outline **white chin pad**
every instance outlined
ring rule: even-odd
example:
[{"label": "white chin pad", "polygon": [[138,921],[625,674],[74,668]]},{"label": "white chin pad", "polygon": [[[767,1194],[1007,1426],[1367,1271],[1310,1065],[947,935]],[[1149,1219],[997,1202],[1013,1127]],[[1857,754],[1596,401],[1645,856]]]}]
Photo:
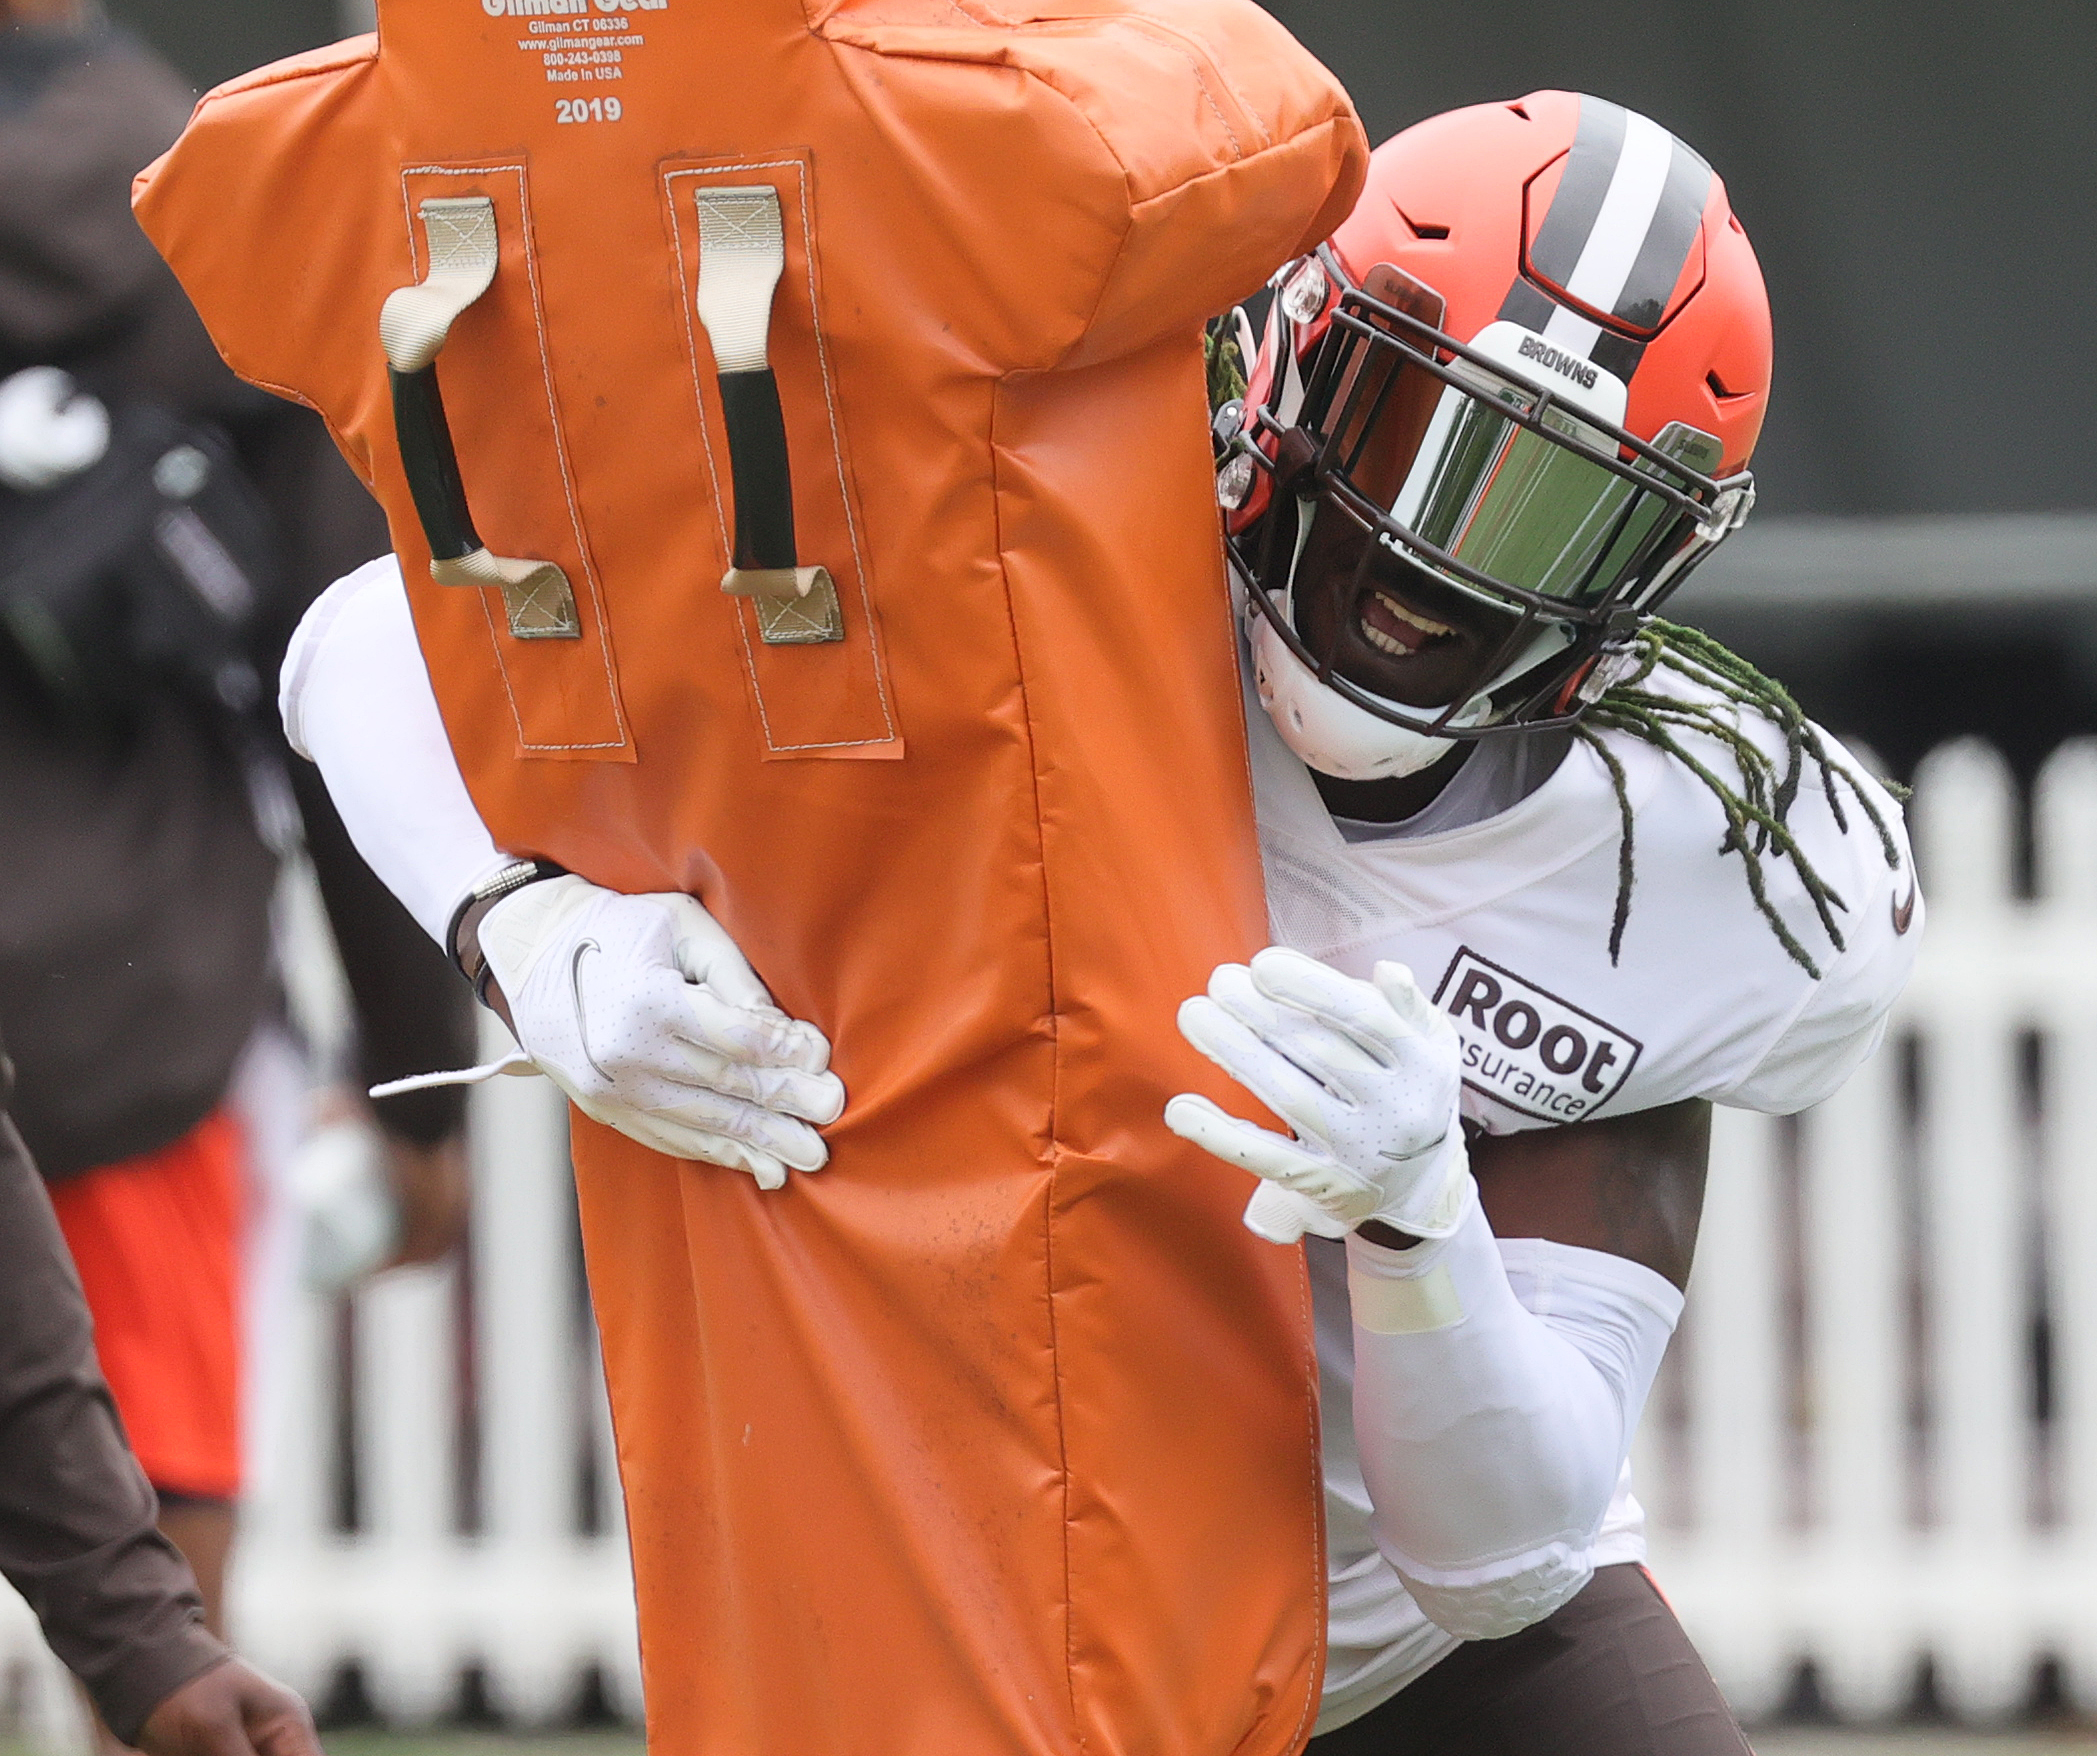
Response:
[{"label": "white chin pad", "polygon": [[1328,687],[1291,652],[1266,617],[1253,613],[1251,639],[1255,683],[1260,701],[1286,745],[1312,769],[1339,779],[1359,781],[1401,777],[1423,771],[1447,754],[1453,741],[1426,735],[1386,721],[1350,702]]}]

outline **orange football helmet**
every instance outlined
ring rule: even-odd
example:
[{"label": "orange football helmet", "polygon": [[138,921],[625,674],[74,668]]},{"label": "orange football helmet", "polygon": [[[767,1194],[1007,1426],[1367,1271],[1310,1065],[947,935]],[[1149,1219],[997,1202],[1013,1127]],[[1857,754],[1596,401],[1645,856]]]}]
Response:
[{"label": "orange football helmet", "polygon": [[[1747,465],[1764,417],[1771,370],[1770,316],[1759,265],[1718,178],[1694,151],[1652,121],[1597,97],[1551,91],[1447,113],[1405,130],[1375,152],[1365,193],[1328,245],[1280,270],[1247,399],[1221,416],[1219,483],[1234,555],[1258,616],[1252,628],[1263,701],[1312,766],[1356,779],[1413,771],[1447,751],[1447,740],[1573,719],[1621,670],[1614,656],[1699,560],[1743,521],[1755,497]],[[1368,595],[1371,568],[1448,604],[1451,591],[1499,612],[1460,684],[1428,703],[1397,701],[1342,673],[1350,614],[1300,615],[1308,590]],[[1348,520],[1347,579],[1333,580],[1331,531],[1318,546],[1324,577],[1302,576],[1312,523]]]}]

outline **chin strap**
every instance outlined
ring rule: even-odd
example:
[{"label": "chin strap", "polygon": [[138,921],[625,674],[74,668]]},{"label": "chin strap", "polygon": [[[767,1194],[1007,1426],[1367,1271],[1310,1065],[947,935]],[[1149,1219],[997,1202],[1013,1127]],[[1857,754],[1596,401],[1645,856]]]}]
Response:
[{"label": "chin strap", "polygon": [[1296,534],[1287,577],[1281,599],[1283,614],[1293,622],[1294,611],[1293,598],[1297,577],[1313,526],[1319,502],[1315,496],[1296,496],[1297,518]]}]

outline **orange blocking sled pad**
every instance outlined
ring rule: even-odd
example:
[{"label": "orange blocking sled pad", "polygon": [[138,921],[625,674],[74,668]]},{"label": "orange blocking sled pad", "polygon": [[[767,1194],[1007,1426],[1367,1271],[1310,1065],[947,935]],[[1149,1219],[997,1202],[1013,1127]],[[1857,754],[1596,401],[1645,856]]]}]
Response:
[{"label": "orange blocking sled pad", "polygon": [[[825,1171],[768,1196],[740,1174],[668,1160],[579,1118],[574,1151],[636,1564],[652,1749],[660,1756],[1281,1756],[1308,1735],[1317,1693],[1323,1603],[1313,1373],[1301,1263],[1239,1227],[1248,1184],[1169,1136],[1158,1112],[1176,1089],[1224,1090],[1173,1029],[1177,1002],[1266,936],[1211,481],[1198,324],[1332,228],[1358,189],[1365,145],[1338,85],[1248,0],[994,6],[975,0],[381,1],[380,32],[222,87],[140,187],[137,209],[239,373],[317,406],[388,510],[437,694],[469,788],[499,842],[625,891],[689,889],[723,920],[786,1009],[826,1031],[851,1098]],[[830,638],[769,640],[766,604],[726,593],[743,462],[720,392],[725,342],[704,320],[724,191],[756,192],[783,235],[768,354],[791,462],[795,559],[828,571]],[[381,303],[461,258],[440,222],[462,212],[489,245],[492,278],[452,325],[435,368],[475,529],[495,556],[558,565],[573,607],[542,627],[497,586],[435,584],[390,405]]]}]

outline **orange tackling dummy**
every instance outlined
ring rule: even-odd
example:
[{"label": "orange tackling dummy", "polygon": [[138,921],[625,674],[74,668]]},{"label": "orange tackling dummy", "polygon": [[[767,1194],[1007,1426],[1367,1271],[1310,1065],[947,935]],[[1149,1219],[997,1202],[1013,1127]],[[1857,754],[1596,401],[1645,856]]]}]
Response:
[{"label": "orange tackling dummy", "polygon": [[824,1172],[766,1194],[741,1174],[665,1158],[579,1118],[574,1152],[633,1540],[652,1746],[660,1753],[1276,1756],[1301,1745],[1316,1705],[1322,1602],[1315,1405],[1301,1264],[1239,1226],[1247,1185],[1161,1128],[1165,1095],[1224,1086],[1172,1028],[1179,999],[1266,938],[1230,626],[1214,519],[1199,324],[1332,229],[1359,188],[1365,143],[1339,86],[1249,0],[991,6],[980,0],[385,0],[378,35],[262,70],[207,97],[181,143],[139,181],[138,212],[240,374],[317,407],[388,511],[438,700],[469,791],[498,843],[625,892],[689,890],[726,925],[784,1008],[825,1031],[850,1097]]}]

